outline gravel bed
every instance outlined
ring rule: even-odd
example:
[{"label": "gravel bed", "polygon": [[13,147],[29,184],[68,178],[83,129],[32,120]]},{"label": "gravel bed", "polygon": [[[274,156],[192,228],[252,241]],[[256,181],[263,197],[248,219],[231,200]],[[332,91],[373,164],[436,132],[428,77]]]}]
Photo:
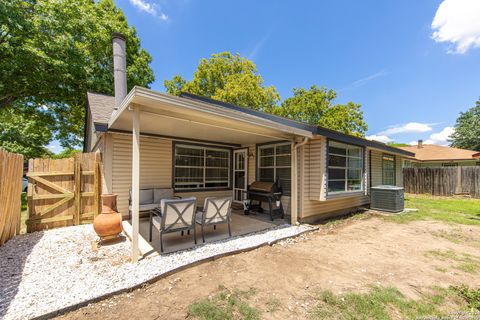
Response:
[{"label": "gravel bed", "polygon": [[137,286],[171,271],[208,258],[254,247],[297,235],[316,228],[307,225],[293,226],[285,225],[264,231],[197,246],[190,249],[145,259],[136,264],[130,262],[131,245],[128,239],[113,245],[99,247],[95,252],[90,244],[97,239],[91,225],[84,225],[56,229],[17,236],[0,247],[0,319],[29,319],[52,313],[112,293]]}]

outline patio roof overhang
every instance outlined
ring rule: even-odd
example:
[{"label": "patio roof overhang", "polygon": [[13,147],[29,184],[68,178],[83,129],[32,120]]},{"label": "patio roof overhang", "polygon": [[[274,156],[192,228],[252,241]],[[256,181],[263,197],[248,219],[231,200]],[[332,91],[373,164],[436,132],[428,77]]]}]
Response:
[{"label": "patio roof overhang", "polygon": [[[297,147],[307,142],[309,138],[313,137],[313,132],[306,128],[290,125],[266,118],[244,111],[202,101],[168,95],[141,87],[134,87],[110,118],[108,124],[108,131],[117,131],[131,133],[132,138],[132,259],[135,263],[139,258],[139,199],[140,177],[140,135],[143,134],[171,138],[179,140],[183,139],[200,141],[210,143],[230,144],[234,147],[243,145],[283,140],[292,141],[292,163],[291,167],[292,177],[292,203],[297,203],[296,163],[297,159],[296,154]],[[293,206],[291,212],[292,224],[297,221],[297,208]]]},{"label": "patio roof overhang", "polygon": [[296,128],[267,119],[262,118],[237,110],[230,109],[204,102],[165,94],[141,87],[134,87],[117,110],[112,115],[108,124],[108,130],[115,131],[132,132],[133,117],[134,113],[132,109],[140,108],[140,126],[142,134],[215,142],[225,143],[235,145],[260,143],[277,140],[293,140],[297,137],[313,137],[312,131]]}]

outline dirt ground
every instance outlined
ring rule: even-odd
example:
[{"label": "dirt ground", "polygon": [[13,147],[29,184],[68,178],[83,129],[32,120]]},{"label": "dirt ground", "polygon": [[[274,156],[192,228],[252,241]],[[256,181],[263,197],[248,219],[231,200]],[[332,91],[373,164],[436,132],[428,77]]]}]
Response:
[{"label": "dirt ground", "polygon": [[[353,291],[367,291],[373,285],[395,287],[408,297],[418,299],[434,286],[446,287],[464,283],[474,287],[480,286],[480,279],[475,266],[480,265],[480,226],[455,225],[434,221],[417,221],[406,224],[386,222],[381,217],[371,217],[366,219],[346,221],[337,225],[321,225],[321,230],[269,247],[265,247],[249,252],[223,258],[184,270],[138,290],[111,298],[88,306],[62,316],[61,319],[185,319],[188,305],[216,294],[220,285],[230,289],[248,290],[254,288],[255,292],[250,301],[251,305],[259,309],[264,319],[306,318],[309,309],[315,303],[314,296],[321,290],[331,289],[335,294]],[[275,301],[276,307],[274,312],[268,310],[268,301]]]}]

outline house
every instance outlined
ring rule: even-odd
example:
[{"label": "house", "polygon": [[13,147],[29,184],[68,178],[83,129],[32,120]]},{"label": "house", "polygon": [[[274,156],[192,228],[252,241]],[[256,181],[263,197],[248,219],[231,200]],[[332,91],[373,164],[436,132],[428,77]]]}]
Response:
[{"label": "house", "polygon": [[415,154],[382,143],[348,135],[334,131],[198,96],[184,93],[179,97],[136,86],[127,94],[125,63],[125,39],[116,33],[113,38],[115,97],[88,92],[84,151],[99,151],[103,157],[104,175],[103,192],[118,194],[118,210],[126,216],[128,209],[129,190],[133,189],[133,229],[138,228],[138,194],[134,192],[142,186],[172,187],[176,195],[197,197],[200,204],[206,196],[232,196],[235,201],[241,202],[246,186],[257,180],[264,181],[280,181],[284,192],[282,202],[291,223],[312,221],[350,212],[359,207],[369,205],[369,191],[371,186],[384,184],[402,186],[402,160]]},{"label": "house", "polygon": [[417,145],[413,146],[398,147],[402,150],[415,153],[415,156],[404,160],[404,167],[435,167],[480,166],[480,152],[444,146],[429,144],[424,144],[422,140],[418,140]]}]

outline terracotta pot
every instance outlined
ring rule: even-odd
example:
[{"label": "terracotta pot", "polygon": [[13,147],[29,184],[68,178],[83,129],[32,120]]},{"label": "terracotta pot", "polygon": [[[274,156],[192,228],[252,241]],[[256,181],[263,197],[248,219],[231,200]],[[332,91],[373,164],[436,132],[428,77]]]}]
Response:
[{"label": "terracotta pot", "polygon": [[116,204],[117,194],[102,194],[102,212],[95,218],[93,223],[93,227],[98,236],[103,240],[106,240],[116,238],[123,229],[122,224],[122,215],[116,211]]}]

